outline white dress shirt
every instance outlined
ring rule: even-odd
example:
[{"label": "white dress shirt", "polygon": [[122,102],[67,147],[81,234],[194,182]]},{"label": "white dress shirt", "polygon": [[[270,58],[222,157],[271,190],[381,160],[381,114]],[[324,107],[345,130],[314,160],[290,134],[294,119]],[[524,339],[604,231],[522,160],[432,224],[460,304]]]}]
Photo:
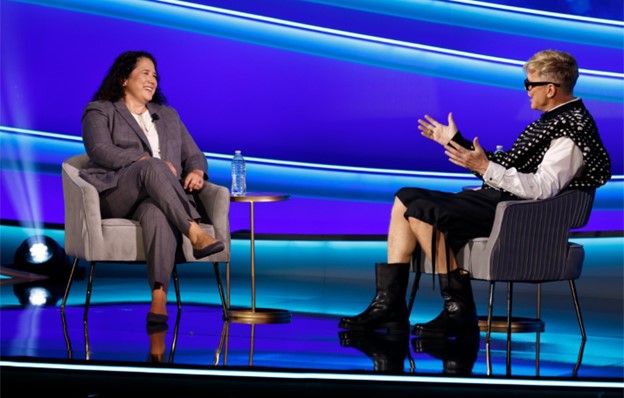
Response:
[{"label": "white dress shirt", "polygon": [[132,113],[137,122],[145,134],[150,144],[152,152],[154,158],[160,158],[160,152],[159,139],[156,127],[152,120],[152,116],[150,115],[149,110],[147,110],[139,115]]},{"label": "white dress shirt", "polygon": [[491,160],[483,177],[485,184],[495,188],[502,189],[523,199],[546,199],[554,196],[566,187],[576,175],[580,175],[584,165],[582,152],[574,142],[569,137],[561,137],[553,140],[542,161],[535,173],[521,173],[515,168],[507,168]]}]

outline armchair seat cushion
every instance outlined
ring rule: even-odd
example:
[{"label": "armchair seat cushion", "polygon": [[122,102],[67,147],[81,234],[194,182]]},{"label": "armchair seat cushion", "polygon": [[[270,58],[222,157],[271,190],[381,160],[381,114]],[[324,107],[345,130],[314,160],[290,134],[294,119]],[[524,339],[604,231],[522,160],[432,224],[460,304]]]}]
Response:
[{"label": "armchair seat cushion", "polygon": [[[92,261],[119,261],[138,262],[145,261],[144,250],[141,227],[137,221],[120,218],[102,219],[102,235],[104,247],[107,248],[105,253],[101,253],[101,257],[91,256]],[[184,236],[183,243],[183,247],[184,261],[197,261],[192,254],[192,246],[189,239]],[[200,225],[204,231],[213,237],[216,233],[213,225],[201,223]]]},{"label": "armchair seat cushion", "polygon": [[102,234],[104,247],[106,247],[106,253],[102,253],[102,258],[93,257],[91,261],[145,261],[144,251],[144,247],[141,234],[141,228],[138,222],[131,220],[119,218],[102,219]]}]

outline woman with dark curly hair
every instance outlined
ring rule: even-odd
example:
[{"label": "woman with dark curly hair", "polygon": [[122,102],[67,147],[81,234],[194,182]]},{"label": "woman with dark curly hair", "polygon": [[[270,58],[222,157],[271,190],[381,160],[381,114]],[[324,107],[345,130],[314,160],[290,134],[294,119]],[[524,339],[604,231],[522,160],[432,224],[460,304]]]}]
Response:
[{"label": "woman with dark curly hair", "polygon": [[147,316],[148,324],[166,323],[168,319],[166,305],[168,288],[178,249],[184,234],[191,240],[194,257],[201,258],[224,250],[224,244],[204,232],[199,223],[201,217],[194,205],[193,193],[202,189],[207,178],[207,163],[206,158],[193,139],[174,108],[165,105],[166,99],[160,90],[155,58],[150,53],[142,51],[127,51],[117,57],[93,98],[87,105],[82,118],[82,132],[85,149],[90,158],[88,167],[81,171],[81,177],[96,187],[99,193],[103,218],[126,218],[138,221],[141,226],[148,272],[148,279],[152,294],[151,307]]}]

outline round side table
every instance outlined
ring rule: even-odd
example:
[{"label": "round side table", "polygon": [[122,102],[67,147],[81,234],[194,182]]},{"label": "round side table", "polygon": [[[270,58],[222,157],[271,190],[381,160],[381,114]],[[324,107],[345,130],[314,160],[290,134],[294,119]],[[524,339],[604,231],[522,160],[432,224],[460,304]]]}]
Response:
[{"label": "round side table", "polygon": [[286,323],[291,321],[291,311],[277,309],[265,308],[256,308],[255,297],[255,243],[254,204],[261,202],[276,202],[288,200],[290,195],[282,193],[256,192],[247,192],[245,196],[230,196],[231,202],[245,202],[250,204],[250,248],[251,254],[250,258],[251,272],[251,308],[230,308],[230,294],[229,271],[226,280],[228,315],[228,320],[235,322],[256,324],[254,323]]}]

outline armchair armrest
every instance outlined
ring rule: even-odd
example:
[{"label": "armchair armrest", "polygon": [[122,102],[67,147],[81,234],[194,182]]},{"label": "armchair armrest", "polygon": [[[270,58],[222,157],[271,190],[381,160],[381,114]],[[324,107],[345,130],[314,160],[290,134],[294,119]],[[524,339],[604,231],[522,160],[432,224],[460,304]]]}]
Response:
[{"label": "armchair armrest", "polygon": [[230,252],[230,223],[229,219],[230,199],[229,190],[225,187],[210,182],[206,182],[203,188],[196,195],[200,205],[200,212],[202,216],[207,217],[210,222],[214,227],[215,231],[215,238],[222,241],[226,247],[225,252]]},{"label": "armchair armrest", "polygon": [[103,241],[99,197],[97,190],[90,184],[79,176],[79,170],[89,160],[85,155],[77,155],[62,163],[62,173],[65,217],[65,236],[64,241],[66,254],[89,260],[93,258],[95,248],[102,247]]}]

